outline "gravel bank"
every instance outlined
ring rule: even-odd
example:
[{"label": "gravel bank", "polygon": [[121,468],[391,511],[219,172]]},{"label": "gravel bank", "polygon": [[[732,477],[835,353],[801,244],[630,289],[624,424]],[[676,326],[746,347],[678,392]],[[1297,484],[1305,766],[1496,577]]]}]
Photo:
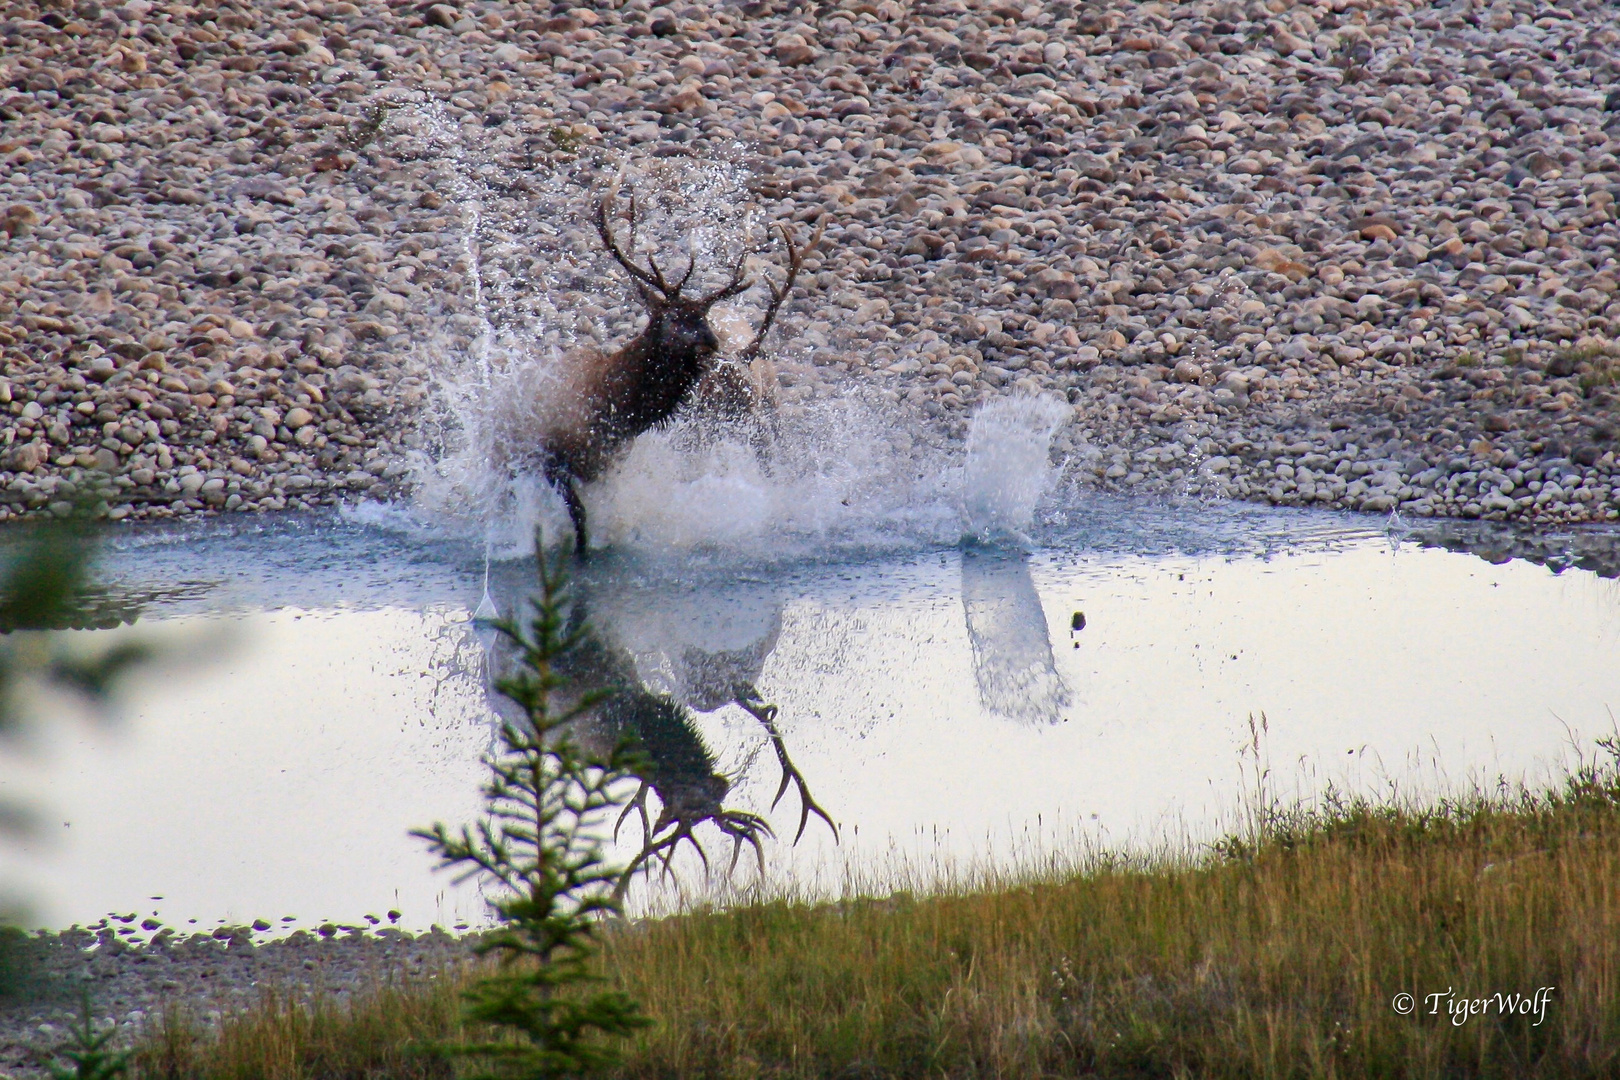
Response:
[{"label": "gravel bank", "polygon": [[376,103],[427,95],[496,162],[544,171],[576,143],[656,154],[743,154],[767,215],[829,221],[826,248],[811,259],[781,368],[787,404],[860,381],[952,424],[989,394],[1048,390],[1068,397],[1077,420],[1060,441],[1082,478],[1105,488],[1541,523],[1620,518],[1616,467],[1617,289],[1620,15],[1612,5],[1286,3],[1088,4],[838,2],[811,11],[767,3],[579,8],[504,3],[124,4],[9,5],[0,69],[0,334],[7,374],[1,518],[66,506],[77,487],[100,489],[114,518],[311,505],[395,488],[430,373],[413,342],[446,332],[445,311],[468,285],[458,216],[439,164],[402,153]]},{"label": "gravel bank", "polygon": [[305,931],[268,941],[252,927],[225,927],[211,934],[175,935],[173,930],[143,933],[132,925],[106,924],[96,931],[76,929],[31,940],[37,955],[25,992],[0,999],[0,1076],[48,1076],[40,1057],[63,1045],[80,1013],[80,987],[88,988],[97,1028],[119,1027],[118,1045],[129,1045],[139,1033],[171,1009],[205,1025],[259,1002],[269,991],[324,995],[338,1001],[394,977],[431,977],[470,958],[470,941],[437,930],[416,936],[388,928],[326,927],[316,934]]}]

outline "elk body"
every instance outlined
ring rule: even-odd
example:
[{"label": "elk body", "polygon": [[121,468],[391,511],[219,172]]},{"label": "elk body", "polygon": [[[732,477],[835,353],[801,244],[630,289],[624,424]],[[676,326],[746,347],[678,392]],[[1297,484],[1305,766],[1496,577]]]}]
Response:
[{"label": "elk body", "polygon": [[[616,352],[578,354],[553,390],[562,406],[552,412],[540,435],[544,476],[564,497],[574,530],[576,552],[583,558],[587,550],[586,515],[577,486],[598,479],[621,457],[639,434],[664,424],[694,396],[695,387],[715,372],[719,342],[708,322],[708,312],[717,303],[739,295],[753,285],[745,276],[746,255],[733,267],[728,282],[715,292],[691,299],[682,294],[696,266],[692,258],[679,280],[668,280],[652,256],[644,269],[632,258],[636,220],[634,196],[628,202],[628,245],[622,248],[614,233],[613,191],[596,205],[595,224],[603,245],[630,276],[631,284],[648,311],[648,323],[639,335]],[[722,414],[730,416],[759,406],[760,398],[724,376],[710,396]],[[788,238],[789,273],[783,290],[774,289],[765,321],[744,361],[753,361],[764,336],[793,283],[803,256]]]}]

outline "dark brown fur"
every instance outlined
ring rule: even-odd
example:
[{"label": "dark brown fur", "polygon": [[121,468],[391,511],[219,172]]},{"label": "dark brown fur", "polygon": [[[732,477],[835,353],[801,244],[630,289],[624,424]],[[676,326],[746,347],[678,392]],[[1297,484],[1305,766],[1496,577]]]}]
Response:
[{"label": "dark brown fur", "polygon": [[[611,191],[598,203],[595,223],[604,246],[625,269],[649,313],[648,324],[637,337],[613,354],[587,353],[576,357],[561,393],[570,408],[554,416],[541,436],[545,475],[564,495],[575,532],[576,552],[583,557],[587,549],[586,518],[576,485],[598,478],[642,431],[666,423],[688,398],[696,384],[712,366],[719,342],[707,322],[708,310],[717,303],[749,288],[740,260],[727,285],[705,297],[690,300],[680,295],[694,268],[692,261],[678,281],[670,283],[652,258],[644,270],[618,245],[611,223],[615,193]],[[633,194],[628,205],[629,236],[634,246],[635,206]]]},{"label": "dark brown fur", "polygon": [[[574,527],[576,551],[583,558],[587,548],[586,516],[577,485],[597,479],[620,458],[638,434],[666,423],[694,394],[694,388],[714,370],[718,341],[706,318],[711,307],[750,288],[740,259],[727,284],[712,294],[691,300],[680,294],[693,272],[692,262],[678,281],[668,282],[653,258],[643,269],[619,245],[612,228],[614,192],[610,191],[598,204],[595,223],[604,246],[630,275],[632,284],[649,311],[648,323],[638,336],[615,353],[592,352],[576,355],[557,392],[567,407],[549,418],[541,435],[544,475],[563,495]],[[745,363],[757,359],[759,346],[792,282],[803,256],[788,239],[790,270],[784,290],[774,290],[763,328],[740,359]],[[730,379],[722,410],[728,413],[756,408],[761,398]],[[636,224],[634,195],[627,204],[631,247]]]}]

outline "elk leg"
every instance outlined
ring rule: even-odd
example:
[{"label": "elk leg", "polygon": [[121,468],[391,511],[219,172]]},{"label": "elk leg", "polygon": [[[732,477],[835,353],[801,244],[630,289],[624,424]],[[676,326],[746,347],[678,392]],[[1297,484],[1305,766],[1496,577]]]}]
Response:
[{"label": "elk leg", "polygon": [[589,550],[585,508],[578,493],[575,481],[570,477],[565,481],[563,493],[575,534],[575,557],[582,561],[588,558]]},{"label": "elk leg", "polygon": [[774,412],[757,412],[753,415],[749,439],[750,445],[760,466],[768,475],[771,471],[772,451],[779,436],[779,432]]},{"label": "elk leg", "polygon": [[801,801],[801,821],[794,840],[795,845],[803,836],[811,812],[821,818],[831,829],[836,842],[839,838],[838,828],[824,809],[817,804],[811,795],[806,781],[789,757],[785,743],[774,723],[777,711],[775,706],[764,703],[752,687],[744,687],[735,700],[738,704],[760,721],[771,741],[782,769],[782,779],[772,803],[772,809],[780,802],[790,782],[796,785]]},{"label": "elk leg", "polygon": [[543,465],[543,474],[548,482],[558,489],[564,500],[574,531],[575,548],[574,553],[577,559],[584,560],[588,557],[588,537],[586,523],[586,511],[578,493],[575,477],[562,461],[554,455],[548,454]]}]

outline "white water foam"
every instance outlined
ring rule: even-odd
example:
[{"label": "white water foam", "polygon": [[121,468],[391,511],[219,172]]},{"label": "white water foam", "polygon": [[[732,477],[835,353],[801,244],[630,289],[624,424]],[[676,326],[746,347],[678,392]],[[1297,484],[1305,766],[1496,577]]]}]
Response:
[{"label": "white water foam", "polygon": [[988,542],[1003,536],[1027,542],[1025,535],[1033,523],[1037,503],[1051,489],[1055,474],[1049,459],[1051,442],[1058,429],[1072,417],[1071,409],[1055,396],[998,398],[987,403],[973,416],[968,433],[962,507],[966,526],[975,537]]},{"label": "white water foam", "polygon": [[[690,420],[643,434],[614,473],[582,490],[595,544],[649,553],[720,547],[758,558],[803,558],[833,549],[886,549],[954,543],[966,535],[978,541],[1027,543],[1039,501],[1051,490],[1056,472],[1048,460],[1050,441],[1069,410],[1045,397],[994,400],[970,418],[966,450],[913,439],[904,430],[923,421],[899,408],[853,394],[826,399],[783,418],[776,443],[764,461],[740,440],[696,440]],[[549,535],[563,535],[568,523],[559,497],[531,472],[513,475],[503,503],[483,523],[493,550],[507,557],[527,555],[537,525]]]}]

